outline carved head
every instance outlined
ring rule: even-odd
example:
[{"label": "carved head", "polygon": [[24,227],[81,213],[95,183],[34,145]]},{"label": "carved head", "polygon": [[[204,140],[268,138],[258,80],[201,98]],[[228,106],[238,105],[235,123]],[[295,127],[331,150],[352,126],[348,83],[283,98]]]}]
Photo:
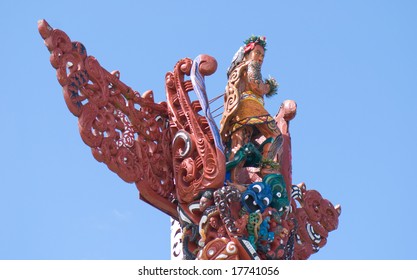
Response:
[{"label": "carved head", "polygon": [[250,213],[258,212],[263,213],[265,209],[269,206],[272,201],[272,191],[270,186],[265,184],[262,182],[257,182],[248,186],[246,190],[242,195],[241,202],[244,208]]},{"label": "carved head", "polygon": [[[241,46],[237,52],[235,54],[229,67],[227,71],[227,77],[229,77],[233,70],[244,61],[250,59],[249,55],[254,49],[255,51],[256,46],[259,46],[257,52],[258,50],[257,57],[258,57],[262,56],[262,60],[263,62],[263,57],[266,50],[266,37],[262,36],[251,36],[250,38],[244,41],[245,45]],[[251,59],[255,59],[257,58],[253,58]]]},{"label": "carved head", "polygon": [[249,60],[257,62],[262,65],[265,54],[266,46],[266,38],[262,36],[253,36],[244,42],[246,44],[244,48],[244,52],[246,60]]},{"label": "carved head", "polygon": [[210,206],[214,204],[213,197],[213,195],[211,191],[205,191],[200,199],[199,204],[200,211],[202,212]]},{"label": "carved head", "polygon": [[211,227],[215,229],[217,229],[219,226],[220,221],[218,217],[214,216],[212,216],[211,218],[210,216],[209,222]]},{"label": "carved head", "polygon": [[284,179],[282,175],[280,174],[268,174],[263,178],[263,182],[271,187],[272,192],[272,196],[271,207],[275,208],[278,212],[280,216],[281,216],[289,211],[289,206],[290,202],[288,196]]},{"label": "carved head", "polygon": [[260,65],[262,65],[264,58],[265,54],[264,49],[263,47],[259,45],[255,45],[254,49],[251,51],[246,55],[246,59],[257,63]]}]

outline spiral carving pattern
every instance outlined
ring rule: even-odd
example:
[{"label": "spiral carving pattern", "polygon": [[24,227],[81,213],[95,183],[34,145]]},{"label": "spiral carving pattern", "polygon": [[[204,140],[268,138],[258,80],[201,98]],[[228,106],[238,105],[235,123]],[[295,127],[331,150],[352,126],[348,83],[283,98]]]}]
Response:
[{"label": "spiral carving pattern", "polygon": [[[199,71],[200,68],[192,69],[193,61],[187,58],[179,61],[174,68],[173,72],[167,73],[166,78],[166,88],[168,109],[170,120],[170,124],[172,135],[176,135],[173,147],[174,176],[176,184],[176,197],[180,203],[188,203],[193,201],[204,191],[208,188],[215,189],[223,185],[224,173],[225,158],[222,150],[216,146],[213,134],[213,129],[209,127],[210,121],[208,115],[200,114],[201,108],[205,106],[205,88],[196,88],[190,80],[186,80],[186,76],[190,75],[192,71]],[[205,55],[202,69],[205,74],[211,74],[217,67],[214,59]],[[191,102],[190,91],[202,89],[202,99]]]}]

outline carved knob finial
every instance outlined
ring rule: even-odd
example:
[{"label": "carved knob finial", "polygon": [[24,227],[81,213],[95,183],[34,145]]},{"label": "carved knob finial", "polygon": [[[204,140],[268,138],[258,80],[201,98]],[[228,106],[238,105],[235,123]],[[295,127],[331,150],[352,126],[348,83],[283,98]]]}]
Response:
[{"label": "carved knob finial", "polygon": [[208,76],[214,73],[217,69],[217,62],[215,58],[211,56],[203,54],[202,56],[201,54],[201,61],[199,65],[199,71],[202,75],[207,76]]},{"label": "carved knob finial", "polygon": [[297,108],[297,105],[295,101],[293,100],[286,100],[282,103],[282,107],[284,111],[284,118],[286,121],[290,121],[291,120],[295,117]]}]

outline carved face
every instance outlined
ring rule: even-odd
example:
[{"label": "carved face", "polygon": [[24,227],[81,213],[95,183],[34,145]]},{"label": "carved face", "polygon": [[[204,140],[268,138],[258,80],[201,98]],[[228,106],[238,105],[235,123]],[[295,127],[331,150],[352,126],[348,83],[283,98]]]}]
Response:
[{"label": "carved face", "polygon": [[249,53],[249,60],[251,60],[257,62],[261,65],[262,65],[264,57],[265,52],[263,47],[259,45],[256,45],[253,50]]},{"label": "carved face", "polygon": [[249,213],[258,212],[263,212],[270,204],[272,200],[272,192],[270,186],[265,184],[262,182],[258,182],[250,185],[242,195],[241,202],[243,206]]},{"label": "carved face", "polygon": [[219,220],[217,217],[211,217],[209,220],[210,226],[215,229],[217,229],[218,228]]},{"label": "carved face", "polygon": [[263,179],[265,183],[266,184],[270,186],[271,186],[272,192],[272,196],[273,198],[271,203],[271,207],[275,208],[278,212],[279,216],[281,216],[286,213],[289,209],[289,201],[285,185],[285,183],[284,179],[281,174],[267,174]]}]

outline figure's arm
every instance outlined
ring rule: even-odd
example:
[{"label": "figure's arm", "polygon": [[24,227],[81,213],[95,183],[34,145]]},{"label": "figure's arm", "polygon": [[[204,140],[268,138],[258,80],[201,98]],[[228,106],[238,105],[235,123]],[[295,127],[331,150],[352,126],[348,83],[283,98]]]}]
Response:
[{"label": "figure's arm", "polygon": [[248,66],[247,76],[248,78],[249,88],[255,93],[261,96],[265,95],[266,94],[271,91],[270,84],[263,81],[261,71],[261,64],[257,62],[251,62]]}]

